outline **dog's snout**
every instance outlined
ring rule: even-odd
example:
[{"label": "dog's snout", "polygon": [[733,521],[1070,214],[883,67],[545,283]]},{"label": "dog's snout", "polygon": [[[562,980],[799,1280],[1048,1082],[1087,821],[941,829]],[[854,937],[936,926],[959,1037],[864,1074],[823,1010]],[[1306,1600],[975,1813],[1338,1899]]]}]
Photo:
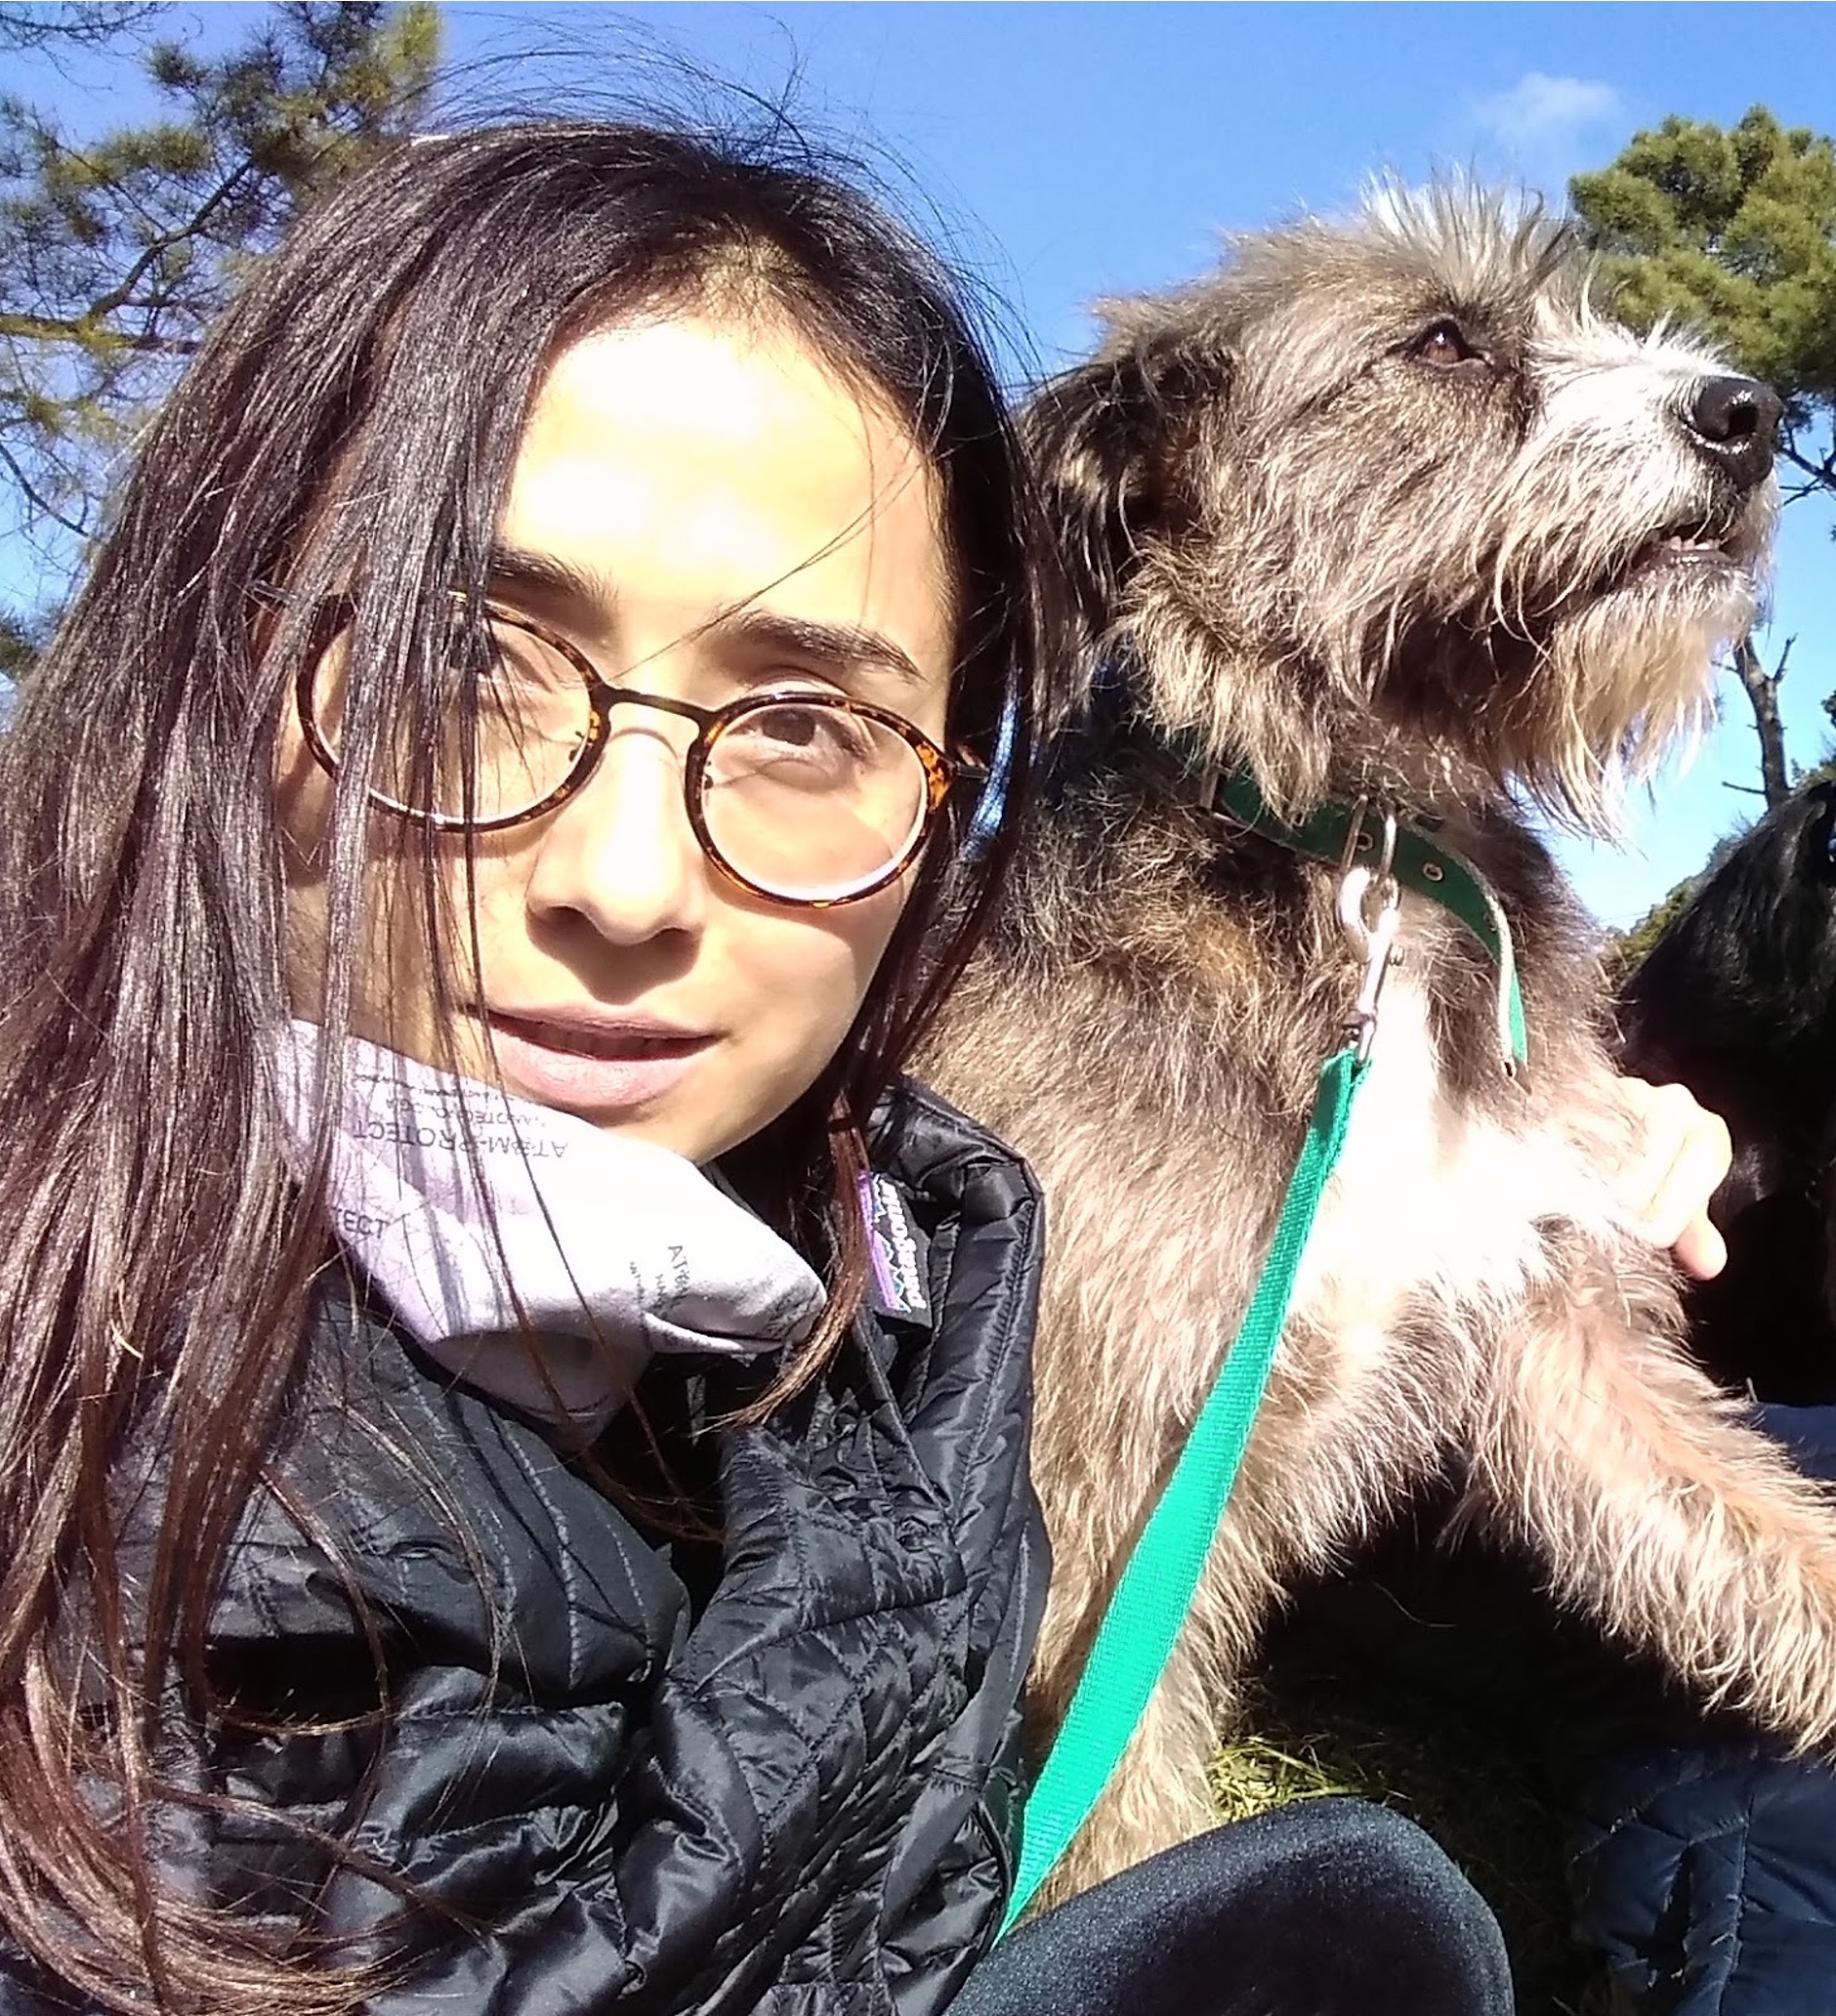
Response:
[{"label": "dog's snout", "polygon": [[1769,386],[1745,376],[1718,375],[1698,380],[1684,407],[1682,417],[1699,449],[1744,487],[1756,486],[1770,474],[1773,460],[1777,426],[1783,411],[1782,402]]}]

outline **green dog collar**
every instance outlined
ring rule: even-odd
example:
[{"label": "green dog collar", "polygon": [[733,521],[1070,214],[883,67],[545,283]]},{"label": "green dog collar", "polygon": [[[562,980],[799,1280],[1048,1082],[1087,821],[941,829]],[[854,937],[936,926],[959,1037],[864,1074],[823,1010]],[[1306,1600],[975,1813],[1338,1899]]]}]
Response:
[{"label": "green dog collar", "polygon": [[[1477,940],[1497,971],[1496,1029],[1501,1064],[1513,1075],[1526,1062],[1526,1030],[1510,929],[1498,899],[1479,871],[1458,852],[1433,837],[1430,822],[1398,818],[1390,870],[1400,886],[1443,908]],[[1386,819],[1366,800],[1356,808],[1329,801],[1297,824],[1281,819],[1268,808],[1252,778],[1244,772],[1215,773],[1200,787],[1199,808],[1302,855],[1335,866],[1377,861]]]}]

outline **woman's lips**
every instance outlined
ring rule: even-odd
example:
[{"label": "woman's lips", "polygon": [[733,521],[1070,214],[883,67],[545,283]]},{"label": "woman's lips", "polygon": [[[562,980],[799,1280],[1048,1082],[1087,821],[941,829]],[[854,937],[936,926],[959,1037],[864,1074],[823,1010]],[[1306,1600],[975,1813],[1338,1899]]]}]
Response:
[{"label": "woman's lips", "polygon": [[655,1102],[681,1082],[715,1042],[713,1036],[669,1029],[660,1025],[545,1021],[492,1011],[487,1021],[499,1071],[507,1091],[540,1104],[599,1117],[633,1112]]}]

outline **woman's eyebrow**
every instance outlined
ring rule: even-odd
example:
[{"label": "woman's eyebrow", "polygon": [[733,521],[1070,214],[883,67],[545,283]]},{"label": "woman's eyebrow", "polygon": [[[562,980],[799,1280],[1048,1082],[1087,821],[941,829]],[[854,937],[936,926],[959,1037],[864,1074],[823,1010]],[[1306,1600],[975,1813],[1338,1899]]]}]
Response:
[{"label": "woman's eyebrow", "polygon": [[922,686],[925,676],[912,658],[887,636],[868,627],[806,618],[757,608],[741,608],[710,627],[719,636],[748,645],[786,651],[802,659],[848,671],[888,673],[903,682]]},{"label": "woman's eyebrow", "polygon": [[493,545],[489,560],[487,578],[493,588],[533,593],[551,601],[564,601],[587,610],[611,609],[616,599],[610,583],[604,576],[555,556],[508,545]]},{"label": "woman's eyebrow", "polygon": [[[884,634],[866,626],[830,622],[744,605],[709,622],[705,634],[741,646],[787,652],[805,661],[842,671],[884,673],[905,683],[923,685],[925,676],[910,655]],[[604,575],[556,556],[500,544],[492,549],[488,576],[493,588],[522,592],[586,610],[606,611],[616,607],[615,586]]]}]

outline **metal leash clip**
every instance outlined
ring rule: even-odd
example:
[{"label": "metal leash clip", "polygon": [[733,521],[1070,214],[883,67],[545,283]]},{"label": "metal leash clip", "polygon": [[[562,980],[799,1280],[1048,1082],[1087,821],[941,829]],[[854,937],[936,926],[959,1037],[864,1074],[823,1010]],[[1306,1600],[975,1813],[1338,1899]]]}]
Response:
[{"label": "metal leash clip", "polygon": [[1394,872],[1398,822],[1394,810],[1382,810],[1378,859],[1374,866],[1356,858],[1371,845],[1366,826],[1369,799],[1361,796],[1355,806],[1341,861],[1337,906],[1338,922],[1364,967],[1358,993],[1346,1019],[1346,1033],[1356,1041],[1357,1062],[1367,1061],[1376,1033],[1380,996],[1390,966],[1401,963],[1396,945],[1399,925],[1400,886]]}]

